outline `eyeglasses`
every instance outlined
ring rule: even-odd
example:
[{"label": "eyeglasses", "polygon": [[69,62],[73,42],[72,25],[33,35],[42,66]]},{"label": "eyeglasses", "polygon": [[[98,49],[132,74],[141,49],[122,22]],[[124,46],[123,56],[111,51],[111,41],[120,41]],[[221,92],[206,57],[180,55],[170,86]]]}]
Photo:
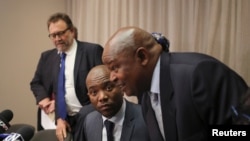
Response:
[{"label": "eyeglasses", "polygon": [[59,37],[60,37],[64,35],[66,31],[70,29],[71,28],[69,28],[65,29],[65,30],[54,33],[49,34],[48,37],[51,39],[55,39],[57,35]]}]

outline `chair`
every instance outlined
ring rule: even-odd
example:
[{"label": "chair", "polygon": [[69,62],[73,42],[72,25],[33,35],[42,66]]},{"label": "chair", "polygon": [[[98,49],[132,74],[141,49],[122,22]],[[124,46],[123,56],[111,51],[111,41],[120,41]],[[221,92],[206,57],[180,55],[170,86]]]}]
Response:
[{"label": "chair", "polygon": [[29,141],[33,136],[35,132],[35,127],[31,125],[27,124],[19,123],[21,124],[14,124],[10,126],[8,130],[7,129],[5,133],[9,134],[13,133],[17,133],[20,134],[25,141]]},{"label": "chair", "polygon": [[[45,130],[41,130],[35,133],[35,134],[31,140],[29,141],[58,141],[56,136],[55,129],[47,129]],[[64,141],[71,141],[72,139],[72,137],[70,133],[69,134],[68,132],[67,137]]]},{"label": "chair", "polygon": [[9,133],[16,132],[19,131],[17,130],[23,127],[28,127],[34,131],[35,133],[35,127],[31,125],[27,124],[20,123],[16,124],[12,124],[9,128],[8,131],[7,129],[5,133]]}]

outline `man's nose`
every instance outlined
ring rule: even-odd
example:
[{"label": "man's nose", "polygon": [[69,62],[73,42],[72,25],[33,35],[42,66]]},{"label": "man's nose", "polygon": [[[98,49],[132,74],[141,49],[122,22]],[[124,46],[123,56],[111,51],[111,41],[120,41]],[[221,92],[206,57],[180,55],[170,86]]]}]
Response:
[{"label": "man's nose", "polygon": [[113,81],[114,82],[117,78],[115,74],[115,72],[111,71],[110,74],[110,81]]},{"label": "man's nose", "polygon": [[100,91],[99,94],[99,100],[102,101],[106,100],[108,97],[104,91]]}]

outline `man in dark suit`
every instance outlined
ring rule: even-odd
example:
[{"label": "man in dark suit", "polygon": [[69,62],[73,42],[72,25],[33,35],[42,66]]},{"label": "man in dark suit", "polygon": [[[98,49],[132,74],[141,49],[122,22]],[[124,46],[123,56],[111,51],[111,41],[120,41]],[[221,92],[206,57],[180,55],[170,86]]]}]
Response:
[{"label": "man in dark suit", "polygon": [[[140,105],[133,103],[128,101],[123,98],[123,93],[120,88],[120,86],[109,80],[109,71],[105,65],[100,65],[93,68],[89,73],[87,77],[86,82],[89,97],[92,105],[84,106],[79,113],[79,117],[74,140],[79,141],[101,141],[107,139],[107,133],[105,125],[106,120],[113,122],[114,128],[111,134],[114,141],[149,141],[148,131],[142,115],[142,113]],[[97,109],[89,114],[86,113],[87,109]]]},{"label": "man in dark suit", "polygon": [[[48,114],[55,110],[55,117],[57,126],[56,131],[57,136],[60,141],[66,136],[66,131],[72,129],[72,133],[74,133],[75,116],[77,112],[78,113],[82,106],[90,103],[87,94],[87,90],[85,84],[85,79],[89,70],[93,67],[97,65],[102,64],[101,57],[103,49],[100,45],[92,43],[84,42],[79,41],[75,39],[75,31],[74,26],[69,16],[63,13],[55,13],[48,19],[47,24],[48,29],[49,33],[49,37],[57,48],[46,51],[42,53],[38,64],[37,69],[31,82],[30,83],[31,89],[34,95],[39,108]],[[58,92],[59,90],[58,85],[58,81],[60,66],[63,66],[60,63],[60,55],[66,54],[65,65],[64,73],[62,73],[65,78],[62,79],[65,80],[65,84],[63,84],[63,89],[66,95],[58,97]],[[63,105],[57,101],[63,97],[66,102],[66,109],[65,113],[66,117],[61,117],[58,110]]]},{"label": "man in dark suit", "polygon": [[104,48],[102,58],[103,62],[111,71],[110,79],[120,84],[123,84],[123,88],[127,95],[136,95],[140,98],[142,97],[141,103],[145,120],[150,131],[151,140],[155,141],[172,140],[170,141],[193,140],[201,141],[206,139],[210,134],[209,125],[215,125],[232,124],[232,119],[231,106],[238,103],[240,95],[244,93],[247,88],[247,84],[238,74],[216,59],[207,55],[196,53],[172,53],[168,52],[168,40],[161,35],[155,36],[137,27],[124,27],[115,32],[107,42]]}]

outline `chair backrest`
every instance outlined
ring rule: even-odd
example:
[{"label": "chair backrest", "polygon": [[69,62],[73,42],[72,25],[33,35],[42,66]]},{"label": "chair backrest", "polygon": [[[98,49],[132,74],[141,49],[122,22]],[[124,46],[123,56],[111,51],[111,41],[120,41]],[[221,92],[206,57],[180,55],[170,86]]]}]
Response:
[{"label": "chair backrest", "polygon": [[[30,141],[58,141],[56,136],[56,132],[55,129],[47,129],[45,130],[41,130],[35,133],[33,137]],[[68,132],[67,137],[64,141],[71,141],[72,139],[72,137],[70,133],[69,134]]]},{"label": "chair backrest", "polygon": [[21,124],[14,124],[10,126],[10,127],[5,133],[9,134],[13,133],[17,133],[21,135],[25,141],[27,140],[28,141],[34,136],[35,131],[35,127],[31,125],[27,124],[19,123]]},{"label": "chair backrest", "polygon": [[7,129],[5,133],[10,133],[18,131],[18,129],[22,128],[23,127],[28,127],[32,128],[35,133],[35,127],[31,125],[27,124],[19,123],[21,124],[17,123],[19,124],[13,124],[9,127],[8,131]]}]

